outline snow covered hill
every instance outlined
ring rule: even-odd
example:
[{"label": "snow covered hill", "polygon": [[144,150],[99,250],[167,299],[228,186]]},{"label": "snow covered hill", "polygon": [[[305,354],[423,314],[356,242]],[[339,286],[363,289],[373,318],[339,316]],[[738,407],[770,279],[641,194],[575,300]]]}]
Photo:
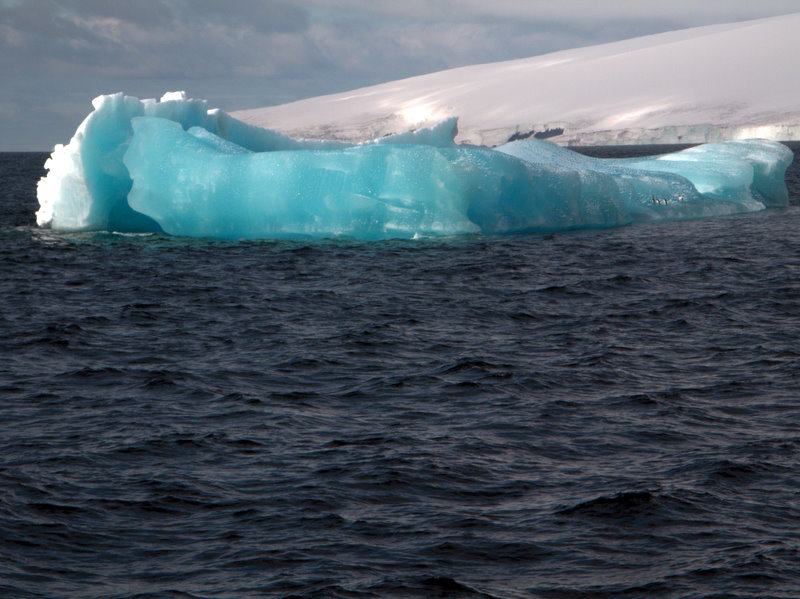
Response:
[{"label": "snow covered hill", "polygon": [[464,67],[278,106],[236,112],[232,115],[249,123],[278,130],[297,137],[360,141],[430,125],[449,116],[459,116],[457,142],[492,146],[533,135],[563,144],[584,145],[652,143],[692,143],[758,137],[779,140],[800,140],[800,63],[797,59],[797,35],[800,30],[800,13],[751,21],[694,28],[504,62]]}]

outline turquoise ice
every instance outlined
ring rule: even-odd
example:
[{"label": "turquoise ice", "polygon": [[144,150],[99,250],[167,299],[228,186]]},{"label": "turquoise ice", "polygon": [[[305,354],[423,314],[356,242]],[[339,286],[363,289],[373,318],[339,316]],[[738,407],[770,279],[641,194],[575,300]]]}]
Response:
[{"label": "turquoise ice", "polygon": [[681,219],[730,214],[788,204],[784,175],[793,155],[784,145],[760,139],[709,144],[662,156],[620,160],[590,158],[539,139],[520,140],[492,149],[454,144],[455,118],[433,127],[356,145],[332,141],[295,140],[274,131],[250,126],[183,94],[169,94],[156,103],[116,94],[95,99],[95,109],[81,125],[68,146],[58,146],[46,165],[50,172],[40,183],[38,223],[59,230],[159,231],[174,235],[217,238],[274,238],[343,237],[369,240],[472,233],[489,234],[617,226],[656,219]]}]

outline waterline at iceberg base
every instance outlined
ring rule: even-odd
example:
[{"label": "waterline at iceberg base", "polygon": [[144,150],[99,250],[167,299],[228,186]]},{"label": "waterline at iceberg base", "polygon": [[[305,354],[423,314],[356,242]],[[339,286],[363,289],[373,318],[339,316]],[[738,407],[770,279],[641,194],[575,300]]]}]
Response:
[{"label": "waterline at iceberg base", "polygon": [[793,154],[783,144],[762,139],[707,144],[671,154],[631,159],[593,159],[542,140],[525,139],[490,148],[454,144],[457,122],[452,118],[432,127],[359,144],[332,141],[296,140],[274,131],[249,125],[179,92],[166,94],[160,101],[141,100],[118,93],[95,98],[93,112],[84,120],[67,146],[57,146],[45,166],[49,172],[38,185],[37,224],[61,231],[163,232],[174,235],[217,238],[276,238],[343,237],[368,240],[472,233],[497,234],[621,226],[636,222],[717,216],[787,205],[788,197],[784,176]]}]

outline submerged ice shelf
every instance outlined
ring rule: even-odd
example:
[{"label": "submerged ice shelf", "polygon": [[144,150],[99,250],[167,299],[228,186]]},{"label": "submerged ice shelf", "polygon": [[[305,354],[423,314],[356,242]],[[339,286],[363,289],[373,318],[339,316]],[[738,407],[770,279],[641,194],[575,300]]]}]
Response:
[{"label": "submerged ice shelf", "polygon": [[619,160],[592,159],[542,140],[526,139],[490,148],[454,144],[456,121],[453,117],[435,126],[359,144],[331,141],[299,140],[240,121],[219,110],[208,110],[205,101],[187,99],[183,93],[170,93],[157,102],[117,94],[98,97],[68,146],[57,146],[45,166],[50,172],[39,182],[37,223],[60,231],[159,231],[175,235],[220,238],[287,238],[344,236],[361,240],[472,233],[491,234],[617,226],[658,219],[682,219],[758,210],[788,203],[784,176],[793,154],[784,145],[760,139],[709,144],[662,156]]}]

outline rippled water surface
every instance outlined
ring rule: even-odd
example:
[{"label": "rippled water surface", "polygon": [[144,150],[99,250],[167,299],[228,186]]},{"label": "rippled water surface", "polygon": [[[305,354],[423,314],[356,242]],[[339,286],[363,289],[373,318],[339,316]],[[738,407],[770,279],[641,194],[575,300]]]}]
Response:
[{"label": "rippled water surface", "polygon": [[7,598],[249,598],[254,597],[401,598],[800,597],[800,164],[788,174],[792,207],[750,215],[548,236],[472,237],[416,242],[210,242],[155,235],[57,234],[34,227],[35,189],[44,154],[1,154],[0,167],[0,596]]}]

